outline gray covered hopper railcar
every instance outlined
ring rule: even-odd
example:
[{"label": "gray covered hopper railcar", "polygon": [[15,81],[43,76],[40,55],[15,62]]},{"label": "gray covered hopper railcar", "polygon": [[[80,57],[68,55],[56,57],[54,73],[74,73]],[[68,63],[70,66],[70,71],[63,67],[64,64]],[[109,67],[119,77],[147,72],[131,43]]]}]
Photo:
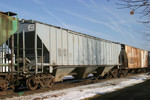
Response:
[{"label": "gray covered hopper railcar", "polygon": [[[119,65],[119,57],[121,49],[121,45],[120,44],[105,40],[91,36],[77,32],[62,28],[30,20],[24,20],[20,22],[20,32],[19,36],[20,40],[19,39],[20,49],[20,57],[22,57],[24,62],[23,65],[24,72],[29,70],[35,72],[36,74],[43,73],[52,73],[55,78],[55,81],[61,81],[65,75],[72,75],[77,78],[84,78],[88,76],[88,75],[92,73],[96,73],[102,76],[115,66]],[[28,62],[28,64],[26,63],[25,62]]]}]

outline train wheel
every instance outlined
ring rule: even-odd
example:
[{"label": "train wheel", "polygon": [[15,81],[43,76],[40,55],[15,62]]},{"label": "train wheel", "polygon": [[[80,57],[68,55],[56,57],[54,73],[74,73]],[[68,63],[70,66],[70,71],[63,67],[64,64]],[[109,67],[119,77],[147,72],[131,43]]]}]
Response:
[{"label": "train wheel", "polygon": [[28,88],[28,89],[32,90],[36,90],[38,86],[38,83],[37,85],[35,77],[29,77],[31,78],[27,79],[26,84]]},{"label": "train wheel", "polygon": [[43,78],[41,79],[40,80],[40,85],[42,88],[46,87],[45,84],[45,79]]},{"label": "train wheel", "polygon": [[46,87],[51,88],[54,84],[54,78],[50,78],[52,79],[48,79],[46,83]]},{"label": "train wheel", "polygon": [[6,91],[8,88],[8,82],[6,80],[3,88],[3,91]]},{"label": "train wheel", "polygon": [[2,91],[6,91],[8,87],[8,81],[4,79],[0,79],[0,87]]}]

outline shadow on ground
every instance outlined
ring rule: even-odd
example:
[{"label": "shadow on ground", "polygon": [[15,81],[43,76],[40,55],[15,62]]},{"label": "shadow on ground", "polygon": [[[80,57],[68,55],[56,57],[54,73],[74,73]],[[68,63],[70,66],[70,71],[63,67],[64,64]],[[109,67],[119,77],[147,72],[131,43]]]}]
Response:
[{"label": "shadow on ground", "polygon": [[99,95],[99,94],[94,97],[85,99],[86,100],[150,100],[150,80],[148,80],[142,83],[140,83],[136,85],[129,87],[116,91],[112,92],[113,93],[108,93],[103,95]]}]

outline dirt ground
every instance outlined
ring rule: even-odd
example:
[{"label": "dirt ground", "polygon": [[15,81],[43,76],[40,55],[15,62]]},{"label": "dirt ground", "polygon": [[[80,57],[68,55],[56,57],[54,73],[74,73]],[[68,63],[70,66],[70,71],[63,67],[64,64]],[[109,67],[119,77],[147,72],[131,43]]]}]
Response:
[{"label": "dirt ground", "polygon": [[91,98],[84,99],[87,100],[150,100],[150,80],[148,80],[142,83],[140,83],[136,85],[122,89],[117,91],[102,95],[97,94],[97,95]]}]

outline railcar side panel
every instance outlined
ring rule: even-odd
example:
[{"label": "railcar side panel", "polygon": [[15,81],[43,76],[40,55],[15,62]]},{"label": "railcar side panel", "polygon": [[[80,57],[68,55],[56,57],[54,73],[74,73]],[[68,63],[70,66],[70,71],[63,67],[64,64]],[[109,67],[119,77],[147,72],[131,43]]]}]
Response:
[{"label": "railcar side panel", "polygon": [[103,66],[108,65],[119,65],[119,57],[121,49],[121,45],[119,44],[108,41],[102,39],[96,38],[86,35],[72,31],[57,27],[43,24],[41,23],[36,22],[36,31],[41,40],[48,50],[49,52],[50,50],[50,59],[51,63],[49,63],[53,66],[54,65],[99,65]]},{"label": "railcar side panel", "polygon": [[78,59],[79,57],[78,56],[79,54],[78,49],[79,51],[78,46],[78,35],[74,35],[74,64],[77,65],[78,65]]},{"label": "railcar side panel", "polygon": [[[64,30],[62,31],[62,35],[63,49],[62,50],[63,54],[62,52],[63,56],[63,64],[61,65],[68,65],[68,61],[67,63],[68,59],[67,46],[68,46],[67,43],[67,32],[68,31]],[[52,48],[52,50],[53,50],[53,49]],[[53,57],[53,56],[52,55],[52,57]]]},{"label": "railcar side panel", "polygon": [[87,39],[84,35],[83,42],[84,40],[83,44],[85,45],[83,45],[84,51],[84,55],[83,53],[84,57],[84,65],[88,65],[88,37]]},{"label": "railcar side panel", "polygon": [[57,64],[60,65],[62,65],[62,51],[61,53],[62,49],[62,43],[61,45],[62,42],[61,41],[62,37],[61,36],[62,34],[60,29],[56,29],[56,35],[57,39],[56,37],[57,41],[56,39],[57,46],[56,44],[57,48],[56,53],[57,51],[56,55],[57,55],[56,59],[57,57],[56,61],[57,59]]},{"label": "railcar side panel", "polygon": [[125,50],[127,58],[126,57],[127,61],[126,59],[128,65],[125,67],[132,68],[143,68],[148,67],[148,59],[147,61],[148,57],[148,51],[147,51],[133,47],[126,45],[125,46]]},{"label": "railcar side panel", "polygon": [[69,63],[69,65],[73,65],[73,47],[74,49],[73,45],[74,47],[73,42],[73,34],[69,33],[68,34],[68,42],[69,40],[68,45],[68,50],[69,48],[68,52],[69,50],[68,54],[69,52],[69,59],[68,57]]},{"label": "railcar side panel", "polygon": [[83,55],[83,37],[79,35],[78,38],[79,51],[79,57],[78,55],[79,59],[79,65],[83,65],[83,60],[84,62]]}]

